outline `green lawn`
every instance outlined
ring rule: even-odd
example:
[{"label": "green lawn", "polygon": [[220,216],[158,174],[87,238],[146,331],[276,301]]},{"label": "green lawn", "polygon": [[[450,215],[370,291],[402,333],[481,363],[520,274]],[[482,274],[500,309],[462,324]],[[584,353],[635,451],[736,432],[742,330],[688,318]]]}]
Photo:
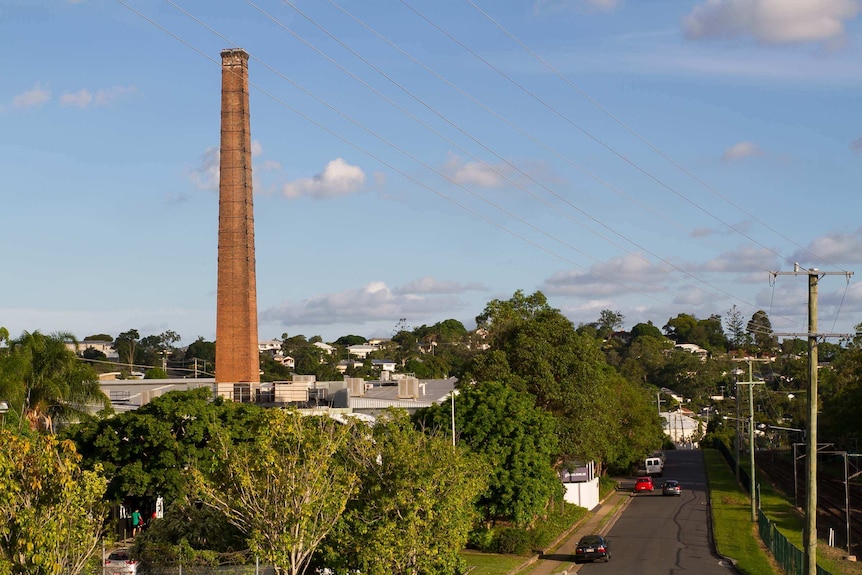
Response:
[{"label": "green lawn", "polygon": [[527,558],[517,556],[501,555],[466,551],[461,554],[465,559],[469,568],[469,575],[504,575],[515,569],[526,562]]},{"label": "green lawn", "polygon": [[709,482],[714,535],[717,550],[721,555],[736,560],[738,569],[749,575],[779,575],[779,571],[771,565],[767,552],[762,547],[756,531],[756,523],[751,522],[751,513],[750,500],[737,483],[734,474],[718,451],[708,448],[704,453]]}]

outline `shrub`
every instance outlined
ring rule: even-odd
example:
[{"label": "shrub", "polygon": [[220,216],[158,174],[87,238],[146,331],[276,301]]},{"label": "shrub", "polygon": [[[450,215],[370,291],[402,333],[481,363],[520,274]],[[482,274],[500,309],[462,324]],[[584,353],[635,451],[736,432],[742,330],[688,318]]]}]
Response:
[{"label": "shrub", "polygon": [[525,529],[516,527],[504,527],[498,531],[497,538],[497,552],[502,554],[529,555],[533,550],[533,534]]}]

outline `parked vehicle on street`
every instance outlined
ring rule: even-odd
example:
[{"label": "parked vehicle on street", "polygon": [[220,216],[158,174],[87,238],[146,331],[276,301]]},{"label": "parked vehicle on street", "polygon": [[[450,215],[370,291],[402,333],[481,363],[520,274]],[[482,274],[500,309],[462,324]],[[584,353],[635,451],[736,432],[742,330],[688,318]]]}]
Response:
[{"label": "parked vehicle on street", "polygon": [[663,495],[681,495],[681,487],[678,481],[674,480],[666,480],[662,485],[662,491]]},{"label": "parked vehicle on street", "polygon": [[575,553],[575,562],[578,563],[586,561],[592,561],[601,560],[608,562],[611,556],[609,545],[609,541],[600,535],[595,534],[593,535],[587,535],[582,537],[577,545]]},{"label": "parked vehicle on street", "polygon": [[103,572],[106,575],[137,575],[138,561],[130,557],[129,549],[125,548],[121,548],[111,552],[104,561]]},{"label": "parked vehicle on street", "polygon": [[647,475],[652,476],[662,476],[663,474],[664,460],[660,457],[655,456],[653,457],[649,457],[645,459],[644,467]]},{"label": "parked vehicle on street", "polygon": [[654,483],[652,478],[648,476],[644,476],[637,479],[635,485],[634,493],[639,493],[645,491],[653,492],[654,488]]}]

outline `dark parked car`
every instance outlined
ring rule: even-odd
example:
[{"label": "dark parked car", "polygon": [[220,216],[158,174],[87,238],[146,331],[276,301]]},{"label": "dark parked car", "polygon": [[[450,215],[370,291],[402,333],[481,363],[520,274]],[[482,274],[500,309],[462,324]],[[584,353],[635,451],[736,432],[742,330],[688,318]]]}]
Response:
[{"label": "dark parked car", "polygon": [[605,562],[609,561],[611,554],[609,548],[609,541],[600,535],[587,535],[581,538],[576,548],[575,557],[575,562],[578,563],[586,561],[604,560]]},{"label": "dark parked car", "polygon": [[663,495],[681,495],[681,488],[679,482],[675,480],[668,480],[663,483],[662,487],[662,491]]}]

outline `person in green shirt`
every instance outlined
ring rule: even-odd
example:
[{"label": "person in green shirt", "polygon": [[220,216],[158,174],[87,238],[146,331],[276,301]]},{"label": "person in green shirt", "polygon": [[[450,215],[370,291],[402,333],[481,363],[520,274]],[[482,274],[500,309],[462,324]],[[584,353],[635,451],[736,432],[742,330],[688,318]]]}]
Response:
[{"label": "person in green shirt", "polygon": [[135,537],[141,531],[142,525],[142,515],[137,507],[131,516],[132,526],[132,537]]}]

